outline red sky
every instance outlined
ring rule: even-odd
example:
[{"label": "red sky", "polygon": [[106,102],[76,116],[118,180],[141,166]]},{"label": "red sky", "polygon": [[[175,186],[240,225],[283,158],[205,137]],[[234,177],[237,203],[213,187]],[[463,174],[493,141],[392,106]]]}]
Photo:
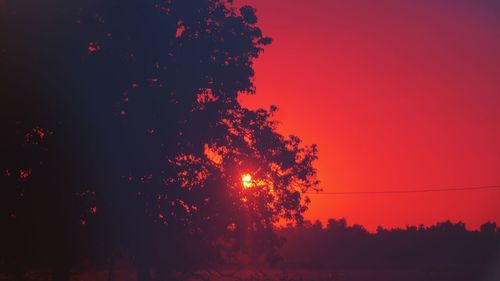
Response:
[{"label": "red sky", "polygon": [[[274,41],[256,63],[257,96],[241,98],[248,107],[267,107],[272,103],[281,108],[277,118],[281,123],[280,132],[297,134],[307,143],[317,143],[320,150],[319,175],[324,191],[363,191],[462,187],[500,184],[500,16],[500,5],[490,1],[424,1],[240,0],[236,4],[249,3],[256,7],[260,25]],[[350,223],[361,223],[371,231],[378,225],[389,227],[432,223],[447,219],[464,221],[471,228],[477,228],[480,223],[489,220],[500,222],[500,190],[495,190],[383,195],[312,195],[313,204],[306,215],[308,219],[347,218]]]}]

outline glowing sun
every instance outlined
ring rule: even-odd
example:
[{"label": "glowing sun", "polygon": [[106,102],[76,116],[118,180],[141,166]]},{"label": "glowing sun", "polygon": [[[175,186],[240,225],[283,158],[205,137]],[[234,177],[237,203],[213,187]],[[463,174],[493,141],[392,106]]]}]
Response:
[{"label": "glowing sun", "polygon": [[243,174],[241,178],[242,182],[244,188],[251,188],[253,186],[252,179],[251,175],[249,174]]}]

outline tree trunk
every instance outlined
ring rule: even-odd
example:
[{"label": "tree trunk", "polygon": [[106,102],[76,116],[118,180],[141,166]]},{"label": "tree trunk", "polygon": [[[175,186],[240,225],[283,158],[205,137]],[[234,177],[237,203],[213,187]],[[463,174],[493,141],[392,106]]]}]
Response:
[{"label": "tree trunk", "polygon": [[114,281],[115,279],[115,267],[114,258],[112,257],[110,257],[108,265],[108,276],[107,280],[110,281]]},{"label": "tree trunk", "polygon": [[14,277],[16,281],[23,281],[25,280],[24,276],[24,272],[23,271],[19,265],[16,265],[14,271]]},{"label": "tree trunk", "polygon": [[53,276],[52,281],[69,281],[70,277],[70,275],[69,268],[62,266],[63,267],[58,267],[54,270],[53,271]]},{"label": "tree trunk", "polygon": [[137,281],[152,281],[152,280],[149,268],[146,264],[140,263],[137,266]]}]

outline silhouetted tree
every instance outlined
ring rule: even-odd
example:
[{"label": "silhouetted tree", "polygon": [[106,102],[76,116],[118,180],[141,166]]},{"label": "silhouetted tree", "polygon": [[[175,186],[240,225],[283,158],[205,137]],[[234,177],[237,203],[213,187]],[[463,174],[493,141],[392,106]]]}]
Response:
[{"label": "silhouetted tree", "polygon": [[240,93],[254,93],[252,62],[271,41],[258,28],[254,9],[248,6],[236,9],[230,1],[202,0],[128,1],[64,1],[53,0],[42,3],[35,1],[7,1],[0,4],[2,40],[0,73],[5,81],[0,87],[5,96],[2,103],[3,139],[2,181],[6,187],[2,192],[2,227],[9,230],[1,234],[3,259],[10,262],[12,271],[23,272],[22,267],[51,267],[56,280],[67,280],[71,266],[85,258],[97,262],[107,262],[119,253],[134,259],[140,280],[149,280],[151,270],[158,278],[171,279],[204,267],[230,263],[247,263],[274,258],[280,241],[273,231],[274,224],[280,219],[300,222],[310,200],[303,193],[317,187],[316,172],[312,165],[317,153],[315,146],[303,147],[298,137],[285,137],[277,133],[272,115],[277,108],[253,110],[242,108],[237,99]]},{"label": "silhouetted tree", "polygon": [[286,242],[281,250],[286,263],[299,267],[306,267],[336,269],[405,269],[429,271],[440,271],[461,272],[465,281],[474,278],[479,278],[496,263],[500,244],[500,236],[496,229],[496,224],[489,222],[482,225],[480,231],[470,231],[465,228],[465,224],[461,222],[454,223],[449,221],[441,222],[428,227],[420,226],[408,226],[404,228],[386,229],[380,226],[375,233],[369,233],[359,225],[348,225],[345,219],[329,219],[326,228],[321,228],[319,224],[304,223],[302,227],[287,227],[279,230],[279,234],[286,238]]},{"label": "silhouetted tree", "polygon": [[498,232],[498,228],[496,223],[494,222],[486,222],[480,226],[480,230],[482,233],[495,234],[493,233]]}]

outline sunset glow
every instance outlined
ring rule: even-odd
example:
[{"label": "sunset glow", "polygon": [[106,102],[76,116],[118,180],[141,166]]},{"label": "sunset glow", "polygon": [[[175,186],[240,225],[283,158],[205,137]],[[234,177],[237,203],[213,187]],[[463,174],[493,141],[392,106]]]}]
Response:
[{"label": "sunset glow", "polygon": [[137,281],[242,280],[265,281],[373,280],[438,281],[500,281],[500,89],[500,0],[457,1],[343,0],[211,0],[35,1],[0,1],[0,82],[2,127],[0,177],[0,280],[106,280]]},{"label": "sunset glow", "polygon": [[[240,95],[243,104],[252,108],[278,106],[276,117],[280,123],[279,130],[285,135],[296,134],[306,142],[319,144],[319,158],[317,165],[321,187],[325,192],[398,190],[405,189],[465,187],[500,184],[500,118],[499,103],[500,48],[498,4],[470,1],[313,1],[284,1],[250,0],[237,3],[254,5],[264,34],[273,38],[273,42],[255,63],[257,95]],[[475,230],[486,220],[500,221],[499,192],[494,190],[473,191],[392,195],[312,195],[312,203],[306,215],[308,219],[326,221],[332,217],[345,217],[374,231],[378,225],[403,227],[408,224],[431,224],[444,219],[461,220]]]}]

